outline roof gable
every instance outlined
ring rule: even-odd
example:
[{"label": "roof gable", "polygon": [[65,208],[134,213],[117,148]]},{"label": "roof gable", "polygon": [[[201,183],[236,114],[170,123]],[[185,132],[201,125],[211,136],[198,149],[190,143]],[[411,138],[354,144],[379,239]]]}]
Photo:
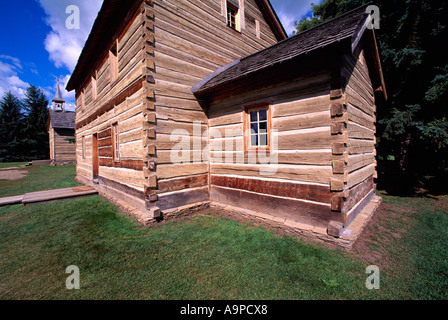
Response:
[{"label": "roof gable", "polygon": [[228,66],[224,67],[200,82],[191,89],[197,95],[203,94],[215,88],[244,77],[256,72],[280,63],[285,62],[305,54],[309,54],[314,51],[347,40],[357,39],[365,29],[359,27],[364,25],[369,16],[366,12],[367,4],[344,14],[289,38],[249,56],[233,62]]},{"label": "roof gable", "polygon": [[[94,23],[93,27],[81,53],[76,66],[67,84],[66,89],[70,91],[77,89],[89,78],[90,74],[97,66],[108,51],[117,34],[121,32],[132,18],[136,10],[144,1],[152,3],[152,0],[104,0],[103,4]],[[287,34],[273,8],[269,0],[255,0],[267,22],[272,29],[278,41],[282,40],[287,38]]]}]

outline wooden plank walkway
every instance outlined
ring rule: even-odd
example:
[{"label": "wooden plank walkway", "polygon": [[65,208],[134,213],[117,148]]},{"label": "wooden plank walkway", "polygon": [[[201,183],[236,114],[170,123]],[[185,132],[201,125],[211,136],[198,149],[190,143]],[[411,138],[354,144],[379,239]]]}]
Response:
[{"label": "wooden plank walkway", "polygon": [[11,197],[0,198],[0,206],[19,204],[30,205],[68,199],[78,198],[96,195],[98,194],[98,191],[93,188],[89,186],[81,186],[83,187],[66,188],[62,189],[50,190],[27,193],[23,195]]},{"label": "wooden plank walkway", "polygon": [[22,202],[24,195],[18,195],[20,196],[16,196],[6,197],[0,198],[0,206],[13,205],[22,203]]}]

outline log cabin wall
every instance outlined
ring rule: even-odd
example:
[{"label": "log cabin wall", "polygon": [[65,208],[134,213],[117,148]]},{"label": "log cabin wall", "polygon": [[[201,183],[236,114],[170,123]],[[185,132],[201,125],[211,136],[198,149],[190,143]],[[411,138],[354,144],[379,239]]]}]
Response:
[{"label": "log cabin wall", "polygon": [[[241,32],[235,31],[226,25],[226,0],[198,0],[192,1],[170,0],[154,0],[152,4],[147,4],[147,11],[154,10],[154,70],[151,74],[154,80],[149,98],[154,101],[155,114],[148,110],[148,142],[146,147],[147,159],[145,194],[148,208],[155,207],[164,210],[198,202],[209,200],[209,163],[202,155],[203,148],[207,148],[208,138],[206,134],[208,126],[207,115],[191,91],[191,87],[207,76],[238,58],[254,53],[277,42],[276,37],[266,22],[255,0],[239,0],[241,18]],[[171,156],[173,148],[184,139],[189,141],[189,150],[183,150],[187,156],[182,163],[173,163]],[[194,128],[194,121],[199,124]]]},{"label": "log cabin wall", "polygon": [[345,162],[333,161],[333,169],[341,178],[335,184],[334,191],[341,191],[338,195],[334,196],[332,204],[334,210],[343,212],[346,216],[346,225],[352,221],[374,193],[376,189],[374,180],[377,176],[376,169],[376,134],[376,110],[374,89],[365,56],[365,52],[361,43],[354,53],[345,53],[341,58],[340,78],[343,94],[335,96],[332,106],[332,134],[344,136],[344,144],[335,149],[346,155]]},{"label": "log cabin wall", "polygon": [[50,150],[51,160],[58,162],[72,162],[76,161],[76,154],[74,138],[74,130],[72,129],[50,128]]},{"label": "log cabin wall", "polygon": [[[84,85],[77,90],[76,123],[77,177],[83,181],[90,181],[96,178],[103,189],[118,198],[129,202],[139,209],[145,209],[144,189],[146,181],[143,169],[146,157],[144,149],[146,139],[145,130],[145,118],[148,108],[147,87],[148,81],[146,65],[152,58],[152,44],[148,40],[147,36],[152,26],[152,18],[142,5],[136,12],[131,12],[132,18],[116,38],[109,54],[103,57],[98,57],[99,63],[97,68],[91,71],[91,77],[85,81]],[[113,139],[112,128],[115,124],[118,128],[118,157],[114,156],[115,145]],[[98,177],[93,177],[93,163],[99,164]],[[98,153],[92,150],[94,135],[97,139]],[[93,154],[98,154],[97,162],[93,158]]]},{"label": "log cabin wall", "polygon": [[[335,155],[333,151],[333,144],[344,143],[344,135],[332,135],[332,125],[331,108],[333,101],[331,97],[331,61],[326,54],[306,60],[297,60],[275,68],[269,69],[221,89],[210,98],[209,120],[210,132],[210,192],[212,201],[269,214],[276,217],[326,228],[330,221],[345,222],[345,212],[332,211],[332,198],[340,192],[331,190],[332,182],[341,178],[333,172],[333,161],[345,162],[346,154]],[[267,156],[272,160],[262,159],[254,160],[244,146],[244,108],[253,105],[270,105],[272,137],[277,140],[277,151],[274,147]]]}]

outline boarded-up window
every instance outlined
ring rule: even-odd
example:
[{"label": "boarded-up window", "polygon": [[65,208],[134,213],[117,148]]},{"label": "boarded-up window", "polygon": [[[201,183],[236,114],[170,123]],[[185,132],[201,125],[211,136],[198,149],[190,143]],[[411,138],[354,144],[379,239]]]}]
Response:
[{"label": "boarded-up window", "polygon": [[260,21],[259,20],[255,20],[255,29],[256,37],[260,39],[261,37]]},{"label": "boarded-up window", "polygon": [[114,45],[112,47],[109,52],[109,60],[110,72],[110,76],[111,82],[114,82],[118,77],[118,46],[117,42],[119,41],[115,41]]},{"label": "boarded-up window", "polygon": [[84,91],[85,90],[83,90],[80,95],[80,99],[81,111],[84,111],[85,107]]},{"label": "boarded-up window", "polygon": [[119,144],[119,130],[118,123],[116,123],[112,125],[112,134],[113,152],[113,159],[115,162],[119,162],[120,161]]},{"label": "boarded-up window", "polygon": [[258,105],[256,106],[246,107],[244,116],[245,144],[245,151],[248,151],[252,149],[255,150],[259,148],[265,148],[269,149],[270,143],[270,131],[271,127],[270,110],[269,105]]},{"label": "boarded-up window", "polygon": [[92,77],[91,84],[92,95],[92,99],[94,102],[97,98],[97,76],[96,71],[95,73]]},{"label": "boarded-up window", "polygon": [[85,140],[85,136],[82,136],[82,158],[85,159],[86,157]]}]

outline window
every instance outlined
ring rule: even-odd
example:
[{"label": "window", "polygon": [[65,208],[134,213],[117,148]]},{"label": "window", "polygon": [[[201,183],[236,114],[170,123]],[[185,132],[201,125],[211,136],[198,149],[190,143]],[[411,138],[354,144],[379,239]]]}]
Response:
[{"label": "window", "polygon": [[118,123],[116,123],[112,125],[112,139],[113,159],[115,162],[119,162],[120,161],[119,144],[119,130]]},{"label": "window", "polygon": [[85,159],[86,157],[85,142],[85,136],[82,136],[82,158]]},{"label": "window", "polygon": [[92,100],[95,101],[97,98],[97,75],[95,71],[95,74],[92,76],[91,83],[92,96]]},{"label": "window", "polygon": [[255,29],[256,37],[260,39],[261,37],[260,21],[259,20],[255,20],[255,24],[256,28]]},{"label": "window", "polygon": [[270,130],[271,126],[270,119],[270,109],[268,105],[258,105],[260,106],[249,107],[245,108],[245,122],[246,148],[245,152],[251,149],[255,150],[259,148],[264,148],[269,149],[270,143]]},{"label": "window", "polygon": [[111,82],[114,82],[118,77],[118,40],[117,40],[112,47],[109,52],[109,58],[110,76]]},{"label": "window", "polygon": [[227,25],[231,28],[237,31],[240,31],[240,16],[238,4],[233,1],[227,1]]}]

